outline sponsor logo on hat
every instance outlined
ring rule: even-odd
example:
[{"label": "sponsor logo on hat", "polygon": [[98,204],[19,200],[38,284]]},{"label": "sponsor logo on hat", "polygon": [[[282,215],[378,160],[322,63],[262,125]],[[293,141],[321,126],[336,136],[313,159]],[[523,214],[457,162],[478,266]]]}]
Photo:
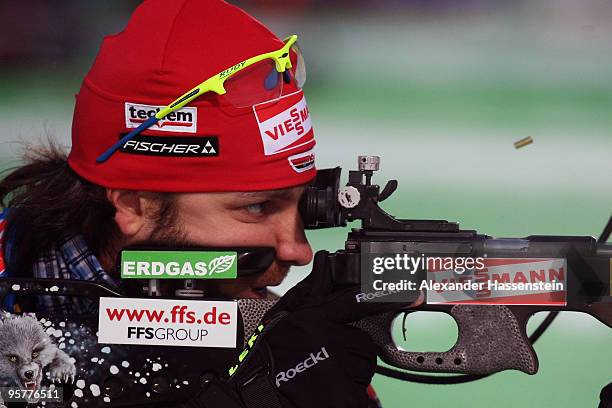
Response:
[{"label": "sponsor logo on hat", "polygon": [[[206,157],[210,156],[214,157],[219,155],[219,143],[218,138],[213,136],[203,137],[167,136],[150,136],[141,134],[126,142],[119,150],[124,153],[155,156],[180,157]],[[120,134],[119,136],[120,140],[126,134]]]},{"label": "sponsor logo on hat", "polygon": [[315,155],[313,149],[310,149],[309,151],[291,156],[288,159],[289,162],[294,171],[300,173],[312,169],[315,165]]},{"label": "sponsor logo on hat", "polygon": [[307,104],[302,91],[285,96],[277,100],[257,105],[253,107],[258,124],[263,144],[265,156],[272,155],[294,149],[309,144],[314,144],[314,140],[311,121]]},{"label": "sponsor logo on hat", "polygon": [[[193,107],[185,107],[175,112],[172,112],[152,126],[149,130],[153,130],[166,132],[181,133],[196,133],[197,129],[197,108]],[[136,128],[149,118],[157,114],[165,106],[154,106],[137,104],[125,102],[125,114],[126,128]]]}]

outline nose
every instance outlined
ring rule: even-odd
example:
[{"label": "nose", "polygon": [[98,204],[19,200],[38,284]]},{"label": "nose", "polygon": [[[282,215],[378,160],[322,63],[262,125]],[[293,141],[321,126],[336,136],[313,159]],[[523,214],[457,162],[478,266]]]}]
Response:
[{"label": "nose", "polygon": [[313,255],[312,249],[306,237],[302,221],[296,207],[295,211],[292,211],[277,220],[276,229],[276,244],[277,260],[284,261],[296,265],[306,265],[311,262]]},{"label": "nose", "polygon": [[25,378],[30,380],[33,379],[34,375],[34,371],[30,370],[29,370],[24,373]]}]

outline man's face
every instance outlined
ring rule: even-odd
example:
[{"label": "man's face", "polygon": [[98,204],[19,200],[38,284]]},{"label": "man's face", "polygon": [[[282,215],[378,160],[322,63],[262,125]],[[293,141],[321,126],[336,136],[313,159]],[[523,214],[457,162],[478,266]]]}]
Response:
[{"label": "man's face", "polygon": [[232,280],[208,281],[214,294],[235,298],[262,298],[266,296],[266,287],[280,285],[292,265],[306,265],[312,260],[312,250],[306,238],[298,209],[298,203],[305,187],[295,187],[290,189],[242,193],[200,193],[178,194],[176,202],[177,223],[182,231],[181,240],[191,245],[198,246],[225,247],[245,247],[260,246],[273,247],[276,251],[276,259],[268,269],[260,275]]}]

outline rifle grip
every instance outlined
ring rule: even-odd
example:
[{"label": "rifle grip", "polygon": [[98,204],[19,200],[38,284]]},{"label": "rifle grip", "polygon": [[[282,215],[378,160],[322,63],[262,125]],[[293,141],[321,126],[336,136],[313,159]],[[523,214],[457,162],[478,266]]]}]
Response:
[{"label": "rifle grip", "polygon": [[242,320],[243,328],[243,342],[242,346],[246,345],[247,340],[248,340],[262,320],[266,312],[274,306],[278,300],[276,299],[239,299],[237,302]]},{"label": "rifle grip", "polygon": [[393,340],[391,333],[395,312],[390,312],[360,320],[354,325],[367,332],[379,347],[379,357],[385,362],[395,367],[409,370],[433,372],[459,373],[483,375],[510,369],[522,371],[528,374],[535,374],[538,369],[537,357],[525,333],[525,321],[519,322],[516,315],[508,307],[501,305],[454,305],[449,312],[456,322],[458,327],[458,342],[447,352],[411,352],[398,349]]}]

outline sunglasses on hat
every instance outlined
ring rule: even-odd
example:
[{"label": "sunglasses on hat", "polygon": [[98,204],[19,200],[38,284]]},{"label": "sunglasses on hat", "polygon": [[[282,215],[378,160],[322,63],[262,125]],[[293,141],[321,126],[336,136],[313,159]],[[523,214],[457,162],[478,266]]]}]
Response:
[{"label": "sunglasses on hat", "polygon": [[302,88],[306,78],[305,66],[301,50],[297,43],[297,35],[292,35],[284,40],[284,46],[278,50],[258,55],[234,65],[211,77],[185,93],[156,114],[148,119],[113,145],[95,160],[98,164],[108,160],[121,146],[171,113],[179,110],[189,103],[203,94],[211,91],[223,96],[230,103],[237,108],[248,107],[279,98],[282,94],[283,84],[294,81],[298,88]]}]

